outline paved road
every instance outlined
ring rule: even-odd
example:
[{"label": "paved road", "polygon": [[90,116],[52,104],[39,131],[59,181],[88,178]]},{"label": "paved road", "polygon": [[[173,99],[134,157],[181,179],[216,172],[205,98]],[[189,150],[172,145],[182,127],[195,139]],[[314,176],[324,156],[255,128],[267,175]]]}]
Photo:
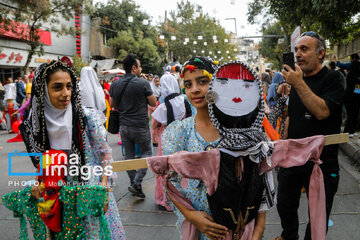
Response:
[{"label": "paved road", "polygon": [[[154,201],[154,175],[148,170],[143,186],[146,196],[146,200],[140,200],[128,193],[127,188],[129,181],[126,172],[120,172],[115,181],[116,185],[114,189],[122,221],[124,225],[128,240],[162,239],[167,240],[175,240],[179,239],[177,231],[175,227],[176,217],[174,214],[162,211],[159,211]],[[352,166],[344,155],[340,152],[340,158],[341,168],[339,189],[336,195],[333,209],[331,219],[335,224],[329,228],[328,240],[349,240],[360,239],[360,230],[359,226],[360,218],[360,173]],[[0,133],[0,146],[5,147],[0,152],[0,163],[2,167],[0,170],[0,196],[22,187],[11,185],[11,181],[31,180],[34,177],[8,177],[8,153],[17,150],[20,152],[26,152],[23,143],[6,143],[6,140],[14,136],[2,131]],[[18,239],[19,235],[19,224],[18,220],[12,217],[11,212],[4,207],[2,203],[0,205],[0,239],[9,240]],[[275,208],[268,213],[264,238],[267,240],[279,234],[281,230],[279,218]],[[303,237],[306,224],[308,220],[307,214],[306,197],[303,193],[299,214],[301,223],[300,230],[300,235]],[[13,163],[13,168],[17,171],[33,170],[34,169],[29,159],[18,158]],[[113,155],[116,161],[121,159],[121,147],[116,144],[118,140],[116,135],[109,135],[109,142],[113,150]]]}]

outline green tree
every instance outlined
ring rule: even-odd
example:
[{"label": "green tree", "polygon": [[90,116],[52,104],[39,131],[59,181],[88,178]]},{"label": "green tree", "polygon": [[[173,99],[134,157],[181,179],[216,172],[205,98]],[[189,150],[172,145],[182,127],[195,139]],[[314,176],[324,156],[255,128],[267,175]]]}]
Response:
[{"label": "green tree", "polygon": [[74,54],[73,57],[73,64],[72,68],[75,73],[76,76],[79,77],[80,77],[80,73],[82,68],[86,66],[87,66],[87,64],[80,55],[80,57],[77,56],[77,54]]},{"label": "green tree", "polygon": [[[65,24],[60,24],[60,19],[62,18],[68,21],[74,16],[74,9],[77,9],[81,13],[84,6],[88,11],[91,5],[91,1],[87,0],[78,1],[78,0],[31,0],[3,0],[4,3],[9,3],[9,6],[15,6],[10,8],[4,6],[8,11],[6,15],[1,11],[0,20],[0,25],[4,26],[5,29],[10,30],[19,35],[22,39],[29,47],[29,54],[24,67],[24,72],[27,72],[30,63],[34,54],[42,55],[44,52],[44,44],[40,42],[39,29],[44,27],[48,28],[59,36],[66,34],[74,34],[76,29]],[[27,25],[29,27],[23,28],[20,32],[16,23],[9,21],[10,19],[16,22],[21,22]]]},{"label": "green tree", "polygon": [[[151,17],[146,13],[140,10],[140,7],[131,0],[125,0],[121,1],[115,0],[111,0],[105,4],[103,3],[97,3],[95,6],[95,10],[92,16],[101,18],[101,30],[109,40],[107,44],[110,46],[115,47],[119,52],[118,60],[122,61],[126,55],[130,52],[137,54],[142,65],[144,72],[161,73],[162,58],[160,54],[164,54],[166,46],[157,37],[156,29],[150,25]],[[149,21],[148,25],[143,24],[144,19]],[[131,16],[133,18],[133,22],[129,22],[128,18]]]},{"label": "green tree", "polygon": [[143,72],[148,73],[150,72],[155,73],[160,73],[159,70],[160,60],[159,55],[157,51],[157,47],[153,43],[152,39],[148,38],[144,38],[142,31],[138,30],[134,37],[132,32],[130,30],[126,31],[119,31],[116,37],[109,40],[109,45],[117,49],[119,53],[118,59],[121,61],[125,58],[128,53],[136,53],[141,63],[143,70]]},{"label": "green tree", "polygon": [[307,31],[310,30],[318,32],[327,39],[334,43],[344,42],[349,41],[359,34],[360,28],[360,1],[348,0],[263,0],[254,0],[249,4],[248,19],[250,23],[258,22],[257,17],[261,16],[264,22],[269,21],[270,18],[277,18],[286,32],[290,32],[295,29],[296,26],[302,26],[303,31]]},{"label": "green tree", "polygon": [[[273,37],[269,38],[263,38],[259,45],[259,53],[264,57],[267,62],[272,63],[272,68],[280,70],[283,64],[282,57],[284,52],[290,51],[290,43],[283,38],[285,37]],[[277,21],[278,22],[265,24],[262,27],[262,35],[286,35],[283,30],[281,24]]]},{"label": "green tree", "polygon": [[[194,4],[187,0],[183,0],[177,4],[177,11],[170,11],[170,18],[159,29],[160,34],[164,35],[168,46],[169,55],[175,57],[181,62],[183,62],[191,57],[191,56],[198,55],[210,56],[219,60],[223,58],[227,62],[229,59],[235,59],[235,51],[234,53],[235,46],[231,44],[230,37],[220,25],[217,20],[202,12],[202,7],[198,5]],[[171,36],[175,36],[177,40],[171,40]],[[185,39],[189,39],[189,41],[184,46]],[[212,36],[216,36],[216,44]],[[202,40],[197,38],[202,35]],[[198,13],[199,17],[195,17],[196,13]],[[198,44],[193,44],[195,40]],[[227,38],[228,42],[223,41]],[[177,22],[179,18],[181,21]],[[204,44],[206,41],[206,47]]]}]

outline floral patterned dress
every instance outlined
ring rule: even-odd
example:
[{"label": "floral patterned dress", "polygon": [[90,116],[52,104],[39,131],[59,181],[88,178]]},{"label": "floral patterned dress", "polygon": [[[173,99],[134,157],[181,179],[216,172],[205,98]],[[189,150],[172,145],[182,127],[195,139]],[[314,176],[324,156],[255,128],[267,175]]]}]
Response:
[{"label": "floral patterned dress", "polygon": [[[196,132],[195,125],[195,117],[193,116],[180,121],[175,121],[167,127],[162,136],[162,147],[163,155],[168,155],[180,151],[199,152],[210,146],[216,146],[219,140],[219,139],[213,142],[207,142]],[[201,180],[193,179],[183,179],[180,175],[175,175],[172,180],[172,182],[176,187],[186,198],[190,200],[193,206],[196,210],[205,212],[211,215],[207,198],[207,190],[205,184]],[[176,225],[181,235],[181,227],[184,217],[180,211],[172,204],[173,209],[178,218]],[[199,240],[210,240],[206,236],[199,232]]]},{"label": "floral patterned dress", "polygon": [[[83,111],[86,118],[85,141],[86,164],[90,169],[90,177],[87,184],[92,185],[101,185],[102,175],[96,176],[92,170],[96,166],[102,166],[103,169],[113,161],[112,156],[112,150],[108,144],[106,138],[106,130],[103,124],[106,122],[106,118],[103,113],[91,108],[83,107]],[[108,210],[105,215],[111,234],[111,240],[125,240],[125,234],[113,192],[108,192],[109,198],[109,203]],[[99,239],[99,221],[92,216],[88,216],[85,220],[88,239]],[[108,177],[108,187],[111,186],[113,178],[117,175],[114,173],[113,175]]]}]

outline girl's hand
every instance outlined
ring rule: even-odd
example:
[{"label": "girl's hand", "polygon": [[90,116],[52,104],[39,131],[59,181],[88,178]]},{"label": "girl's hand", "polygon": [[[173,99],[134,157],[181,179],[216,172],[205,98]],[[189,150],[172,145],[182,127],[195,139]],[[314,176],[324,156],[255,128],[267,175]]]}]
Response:
[{"label": "girl's hand", "polygon": [[39,185],[37,186],[32,186],[31,191],[33,197],[37,199],[39,199],[41,195],[41,193],[43,190]]},{"label": "girl's hand", "polygon": [[215,223],[212,217],[206,213],[205,212],[197,211],[191,211],[191,213],[188,217],[190,222],[195,225],[195,227],[207,237],[212,240],[224,239],[227,234],[229,234],[228,229],[225,227],[219,224]]}]

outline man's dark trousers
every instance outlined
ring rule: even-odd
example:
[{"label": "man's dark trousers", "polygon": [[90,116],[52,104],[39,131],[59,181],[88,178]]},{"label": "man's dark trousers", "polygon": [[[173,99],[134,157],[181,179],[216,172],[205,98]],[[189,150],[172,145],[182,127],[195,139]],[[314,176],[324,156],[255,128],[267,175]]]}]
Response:
[{"label": "man's dark trousers", "polygon": [[[310,178],[313,168],[313,163],[307,163],[306,165],[298,167],[286,168],[280,168],[280,169],[277,175],[278,183],[278,193],[278,202],[277,207],[281,220],[283,231],[281,235],[285,240],[295,240],[299,239],[298,230],[299,226],[298,211],[302,186],[304,186],[308,197],[309,183]],[[335,194],[337,191],[339,180],[339,176],[338,171],[331,172],[324,170],[322,170],[324,177],[326,204],[326,226],[328,231],[328,222]],[[306,229],[305,240],[311,240],[310,221],[309,222]]]},{"label": "man's dark trousers", "polygon": [[[148,126],[143,128],[138,127],[120,126],[120,133],[122,142],[125,152],[125,159],[135,159],[135,144],[137,144],[139,148],[142,158],[151,157],[152,155],[151,137],[150,130]],[[128,175],[130,179],[130,185],[140,186],[147,171],[147,168],[143,168],[145,169],[131,170],[127,171]]]}]

